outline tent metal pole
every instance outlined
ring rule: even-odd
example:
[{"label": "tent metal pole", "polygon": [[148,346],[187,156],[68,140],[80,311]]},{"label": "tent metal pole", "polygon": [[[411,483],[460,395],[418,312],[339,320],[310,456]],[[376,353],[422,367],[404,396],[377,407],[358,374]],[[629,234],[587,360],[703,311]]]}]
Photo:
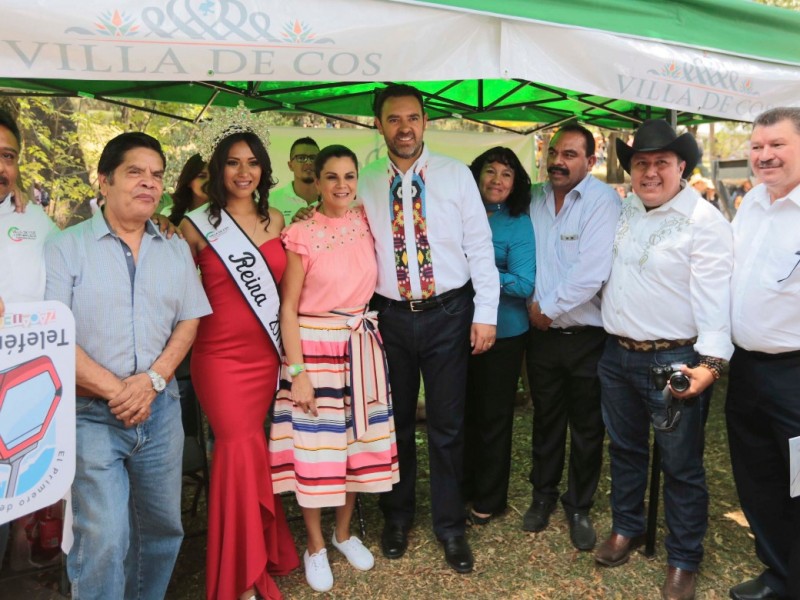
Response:
[{"label": "tent metal pole", "polygon": [[[658,516],[658,508],[660,492],[661,459],[659,447],[654,435],[653,438],[651,472],[650,477],[648,511],[647,512],[647,523],[644,555],[650,558],[654,556]],[[667,111],[667,120],[674,129],[677,127],[677,111],[671,109]]]}]

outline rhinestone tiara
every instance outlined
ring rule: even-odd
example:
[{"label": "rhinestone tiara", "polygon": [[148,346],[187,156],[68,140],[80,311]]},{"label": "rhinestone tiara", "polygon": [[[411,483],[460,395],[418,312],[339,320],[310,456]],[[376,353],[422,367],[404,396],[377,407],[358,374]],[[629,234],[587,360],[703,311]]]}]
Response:
[{"label": "rhinestone tiara", "polygon": [[269,147],[269,129],[265,120],[258,115],[249,111],[241,99],[237,107],[223,112],[212,119],[202,123],[197,141],[198,153],[207,164],[218,144],[225,138],[232,134],[248,132],[253,133],[260,138],[266,149]]}]

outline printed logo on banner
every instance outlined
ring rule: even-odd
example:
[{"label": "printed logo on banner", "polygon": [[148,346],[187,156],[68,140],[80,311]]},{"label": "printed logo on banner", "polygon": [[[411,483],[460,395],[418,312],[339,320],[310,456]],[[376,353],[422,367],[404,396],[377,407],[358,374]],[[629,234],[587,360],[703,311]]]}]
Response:
[{"label": "printed logo on banner", "polygon": [[279,36],[274,36],[270,31],[271,19],[267,13],[259,11],[249,12],[240,0],[169,0],[164,8],[157,5],[143,6],[138,17],[130,11],[116,9],[104,11],[95,17],[94,28],[89,28],[78,25],[67,28],[66,32],[84,35],[98,35],[120,37],[133,37],[139,34],[164,39],[174,39],[182,37],[219,40],[287,42],[294,43],[333,43],[332,39],[318,37],[309,25],[297,19],[291,20],[283,24]]},{"label": "printed logo on banner", "polygon": [[75,469],[75,369],[74,320],[68,307],[56,301],[18,304],[9,303],[0,325],[0,523],[7,522],[52,504],[64,496],[72,482]]},{"label": "printed logo on banner", "polygon": [[135,24],[133,17],[126,13],[114,10],[112,15],[111,11],[106,11],[99,16],[96,25],[97,32],[103,35],[108,35],[116,37],[122,37],[135,34],[139,30],[139,26]]},{"label": "printed logo on banner", "polygon": [[706,113],[726,113],[744,118],[751,114],[757,114],[772,107],[758,98],[762,95],[755,87],[751,78],[744,76],[724,63],[704,53],[702,57],[694,57],[691,61],[672,58],[656,68],[648,68],[638,76],[618,73],[617,77],[620,97],[648,104],[679,107],[683,110]]},{"label": "printed logo on banner", "polygon": [[251,10],[242,0],[150,0],[141,5],[120,1],[118,7],[87,15],[80,21],[76,20],[64,29],[67,40],[55,41],[44,39],[0,40],[8,46],[23,70],[33,72],[45,65],[63,75],[78,74],[85,78],[99,77],[106,78],[111,74],[128,77],[145,74],[157,79],[186,76],[203,69],[209,77],[244,78],[248,79],[280,75],[300,79],[350,78],[379,79],[383,57],[380,52],[339,47],[333,38],[322,33],[318,25],[305,18],[289,17],[282,6],[280,23],[263,10]]}]

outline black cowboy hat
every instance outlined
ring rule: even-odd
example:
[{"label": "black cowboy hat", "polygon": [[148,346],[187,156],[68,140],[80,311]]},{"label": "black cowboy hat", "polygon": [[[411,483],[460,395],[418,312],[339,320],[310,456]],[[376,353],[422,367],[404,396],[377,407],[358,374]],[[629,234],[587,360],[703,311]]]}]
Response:
[{"label": "black cowboy hat", "polygon": [[673,151],[686,163],[683,173],[684,177],[692,173],[702,156],[702,152],[693,136],[688,132],[678,136],[674,129],[663,119],[654,119],[643,122],[634,135],[633,144],[629,145],[617,138],[616,143],[616,148],[619,160],[626,172],[630,173],[630,166],[632,155],[638,152]]}]

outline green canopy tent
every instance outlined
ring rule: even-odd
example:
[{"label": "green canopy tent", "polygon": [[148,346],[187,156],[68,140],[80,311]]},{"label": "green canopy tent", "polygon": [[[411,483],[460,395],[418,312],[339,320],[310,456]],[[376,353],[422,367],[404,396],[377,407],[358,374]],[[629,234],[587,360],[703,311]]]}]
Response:
[{"label": "green canopy tent", "polygon": [[30,93],[93,97],[115,102],[141,99],[199,105],[194,121],[201,119],[207,106],[235,106],[240,100],[253,110],[303,111],[340,118],[371,115],[372,92],[376,82],[410,81],[424,92],[430,119],[458,117],[483,122],[524,122],[523,132],[573,119],[610,128],[634,128],[643,118],[665,116],[670,109],[677,111],[678,123],[689,124],[714,119],[749,120],[769,106],[800,104],[800,14],[739,0],[579,0],[575,2],[510,0],[306,0],[299,2],[260,0],[120,0],[111,7],[98,0],[55,5],[44,0],[16,1],[0,25],[0,86],[8,94]]}]

